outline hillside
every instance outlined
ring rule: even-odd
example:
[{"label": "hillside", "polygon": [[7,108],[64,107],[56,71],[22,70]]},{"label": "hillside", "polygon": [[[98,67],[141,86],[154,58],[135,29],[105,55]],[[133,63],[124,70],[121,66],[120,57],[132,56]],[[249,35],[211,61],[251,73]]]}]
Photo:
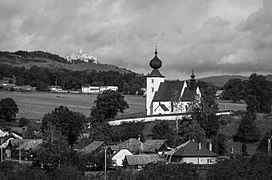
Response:
[{"label": "hillside", "polygon": [[131,71],[124,68],[120,68],[116,66],[112,65],[105,64],[85,63],[78,63],[74,64],[68,63],[68,61],[62,57],[58,55],[49,53],[48,52],[38,51],[29,52],[25,51],[9,52],[1,52],[0,50],[0,64],[6,64],[14,66],[23,66],[28,69],[33,66],[35,65],[39,67],[42,67],[66,69],[76,71],[83,71],[87,70],[92,71],[94,70],[98,72],[101,71],[116,71],[123,74],[124,73],[131,73]]},{"label": "hillside", "polygon": [[248,78],[247,76],[237,75],[222,75],[220,76],[213,76],[197,79],[199,80],[207,82],[210,82],[214,84],[215,86],[219,87],[223,87],[226,82],[228,82],[228,80],[232,79],[236,79],[247,80]]}]

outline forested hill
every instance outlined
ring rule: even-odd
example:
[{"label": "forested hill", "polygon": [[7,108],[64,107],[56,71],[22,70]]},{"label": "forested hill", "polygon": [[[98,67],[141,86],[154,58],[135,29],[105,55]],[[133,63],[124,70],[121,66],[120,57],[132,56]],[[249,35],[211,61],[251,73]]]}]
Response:
[{"label": "forested hill", "polygon": [[98,72],[101,71],[116,71],[122,74],[125,73],[132,73],[131,71],[124,68],[120,68],[116,66],[112,65],[105,64],[85,63],[79,63],[73,64],[69,63],[66,59],[58,55],[47,52],[39,51],[35,51],[29,52],[25,51],[7,52],[0,51],[0,64],[5,64],[7,65],[25,67],[26,69],[30,69],[33,65],[40,67],[49,68],[54,69],[54,68],[71,70],[74,71],[83,71],[87,70],[92,71],[94,70]]},{"label": "forested hill", "polygon": [[[223,75],[219,76],[213,76],[197,79],[199,80],[207,82],[210,82],[214,84],[215,86],[219,87],[223,87],[225,83],[226,83],[231,79],[241,79],[242,81],[244,80],[248,80],[249,77],[248,76],[236,75]],[[266,76],[266,80],[271,81],[272,81],[272,75],[270,74]]]}]

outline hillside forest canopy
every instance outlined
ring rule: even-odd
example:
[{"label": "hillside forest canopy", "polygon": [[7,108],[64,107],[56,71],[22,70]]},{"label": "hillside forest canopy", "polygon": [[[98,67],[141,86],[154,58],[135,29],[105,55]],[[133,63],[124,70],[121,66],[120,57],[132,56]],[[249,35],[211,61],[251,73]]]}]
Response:
[{"label": "hillside forest canopy", "polygon": [[23,85],[29,85],[35,87],[40,91],[48,91],[50,85],[59,85],[62,89],[71,90],[79,90],[83,85],[104,86],[118,86],[118,90],[126,94],[142,94],[141,88],[145,87],[145,77],[139,74],[133,73],[122,74],[116,71],[75,71],[64,69],[56,69],[49,68],[39,67],[35,65],[28,69],[24,67],[14,67],[10,65],[4,65],[4,64],[0,66],[0,81],[3,77],[16,78],[16,85],[22,86]]}]

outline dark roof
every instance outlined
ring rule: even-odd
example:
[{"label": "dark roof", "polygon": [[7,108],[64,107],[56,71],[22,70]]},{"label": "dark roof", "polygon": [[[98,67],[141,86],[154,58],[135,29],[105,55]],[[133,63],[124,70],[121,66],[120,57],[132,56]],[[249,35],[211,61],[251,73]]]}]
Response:
[{"label": "dark roof", "polygon": [[145,165],[149,163],[158,161],[160,158],[158,154],[141,154],[139,155],[127,155],[126,154],[125,159],[128,164],[128,165],[132,166],[139,165]]},{"label": "dark roof", "polygon": [[184,82],[185,81],[178,81],[176,82],[164,82],[160,83],[159,89],[158,90],[155,94],[153,100],[154,101],[174,101],[179,99],[180,97]]},{"label": "dark roof", "polygon": [[196,91],[193,91],[191,90],[187,87],[186,87],[183,94],[181,98],[181,101],[193,101],[196,95]]},{"label": "dark roof", "polygon": [[134,138],[131,138],[119,144],[119,148],[126,148],[133,153],[138,153],[140,149],[141,145],[141,141],[138,140]]},{"label": "dark roof", "polygon": [[86,146],[82,149],[81,148],[80,152],[88,154],[86,153],[90,153],[97,150],[98,148],[105,144],[104,141],[93,141],[92,143]]},{"label": "dark roof", "polygon": [[146,76],[147,77],[164,77],[166,76],[161,75],[160,71],[157,69],[153,69],[151,73]]},{"label": "dark roof", "polygon": [[175,153],[174,151],[173,156],[188,157],[216,157],[219,156],[215,153],[210,151],[206,148],[202,146],[201,147],[200,151],[199,148],[199,144],[196,142],[191,140],[181,145],[176,148],[175,149]]},{"label": "dark roof", "polygon": [[158,151],[164,144],[167,148],[168,146],[166,142],[166,140],[146,140],[144,144],[143,145],[143,152],[152,152],[156,153],[156,151]]}]

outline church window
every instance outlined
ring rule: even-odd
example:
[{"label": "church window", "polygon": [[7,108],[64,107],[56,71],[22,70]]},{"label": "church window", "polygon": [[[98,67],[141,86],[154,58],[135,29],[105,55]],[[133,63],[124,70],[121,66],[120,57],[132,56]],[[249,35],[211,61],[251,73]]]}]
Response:
[{"label": "church window", "polygon": [[151,79],[151,83],[154,83],[154,79]]},{"label": "church window", "polygon": [[154,92],[154,87],[152,87],[152,92]]}]

